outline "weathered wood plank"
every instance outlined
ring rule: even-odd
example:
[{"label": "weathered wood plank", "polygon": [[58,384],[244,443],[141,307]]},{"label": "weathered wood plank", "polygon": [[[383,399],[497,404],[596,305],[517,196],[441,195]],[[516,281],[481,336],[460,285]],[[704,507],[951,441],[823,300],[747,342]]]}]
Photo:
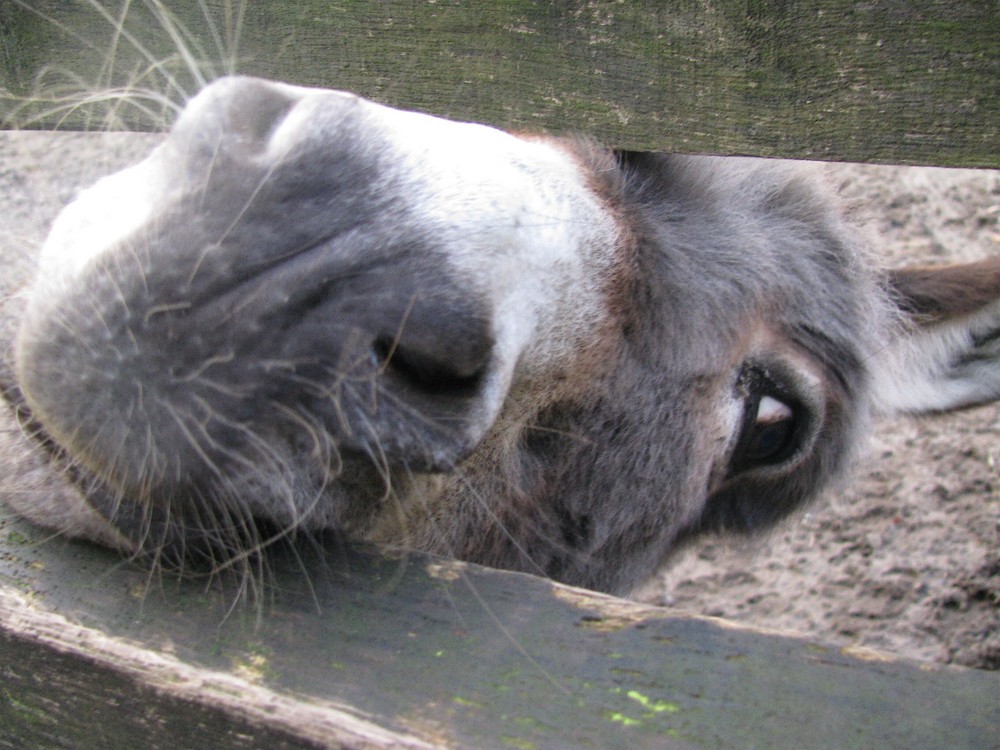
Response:
[{"label": "weathered wood plank", "polygon": [[[178,0],[170,3],[169,21],[149,9],[159,4],[101,0],[16,0],[0,5],[0,124],[4,127],[159,128],[166,114],[162,102],[144,98],[143,111],[107,98],[86,106],[69,106],[73,91],[131,87],[178,101],[199,88],[189,71],[191,59],[210,76],[233,70],[307,84],[344,88],[393,105],[518,129],[583,132],[614,145],[628,148],[949,165],[1000,166],[1000,25],[995,4],[966,0],[869,3],[858,0],[771,3],[703,2],[394,3],[291,1]],[[178,37],[192,54],[189,61],[178,52]]]},{"label": "weathered wood plank", "polygon": [[145,746],[288,747],[636,748],[695,747],[978,748],[992,746],[999,730],[1000,675],[904,662],[841,650],[801,638],[749,631],[717,621],[684,617],[532,578],[412,555],[391,559],[328,546],[312,557],[277,558],[256,605],[239,604],[235,587],[156,577],[91,545],[55,540],[20,523],[3,521],[0,541],[0,746],[129,746],[141,735]]}]

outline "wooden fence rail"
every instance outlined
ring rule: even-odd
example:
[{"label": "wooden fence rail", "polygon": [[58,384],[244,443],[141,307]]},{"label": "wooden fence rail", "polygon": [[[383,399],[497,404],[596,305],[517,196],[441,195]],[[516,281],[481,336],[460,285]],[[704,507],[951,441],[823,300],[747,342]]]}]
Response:
[{"label": "wooden fence rail", "polygon": [[1000,674],[919,664],[785,636],[763,633],[708,619],[685,617],[521,575],[411,555],[394,559],[336,549],[323,559],[276,561],[270,585],[257,604],[231,607],[236,590],[197,582],[151,579],[147,571],[87,544],[51,540],[23,525],[6,522],[0,530],[0,747],[288,748],[460,748],[983,748],[996,746]]},{"label": "wooden fence rail", "polygon": [[[192,67],[209,77],[231,71],[349,90],[391,105],[516,129],[585,133],[612,145],[635,149],[965,166],[1000,166],[1000,23],[996,3],[977,0],[849,0],[618,2],[614,0],[474,3],[457,0],[434,2],[175,0],[7,0],[0,4],[0,127],[43,127],[147,129],[164,125],[163,104],[146,97],[137,109],[98,93],[119,86],[178,101],[198,90]],[[90,104],[79,105],[80,91],[98,92]]]}]

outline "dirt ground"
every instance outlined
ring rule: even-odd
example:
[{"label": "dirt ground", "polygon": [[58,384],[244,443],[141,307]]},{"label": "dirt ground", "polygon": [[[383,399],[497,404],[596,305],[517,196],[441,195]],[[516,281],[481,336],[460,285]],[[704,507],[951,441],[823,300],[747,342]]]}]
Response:
[{"label": "dirt ground", "polygon": [[[694,612],[798,631],[834,642],[863,645],[914,657],[994,669],[1000,664],[1000,407],[989,407],[941,418],[884,423],[873,435],[870,450],[851,483],[819,500],[809,511],[768,537],[751,543],[712,538],[683,554],[670,568],[641,591],[638,598]],[[1000,252],[1000,172],[837,165],[829,170],[855,214],[890,263],[976,258]],[[72,134],[57,136],[0,132],[0,248],[7,262],[2,288],[16,287],[14,257],[31,254],[60,206],[101,172],[113,170],[147,148],[131,136]]]}]

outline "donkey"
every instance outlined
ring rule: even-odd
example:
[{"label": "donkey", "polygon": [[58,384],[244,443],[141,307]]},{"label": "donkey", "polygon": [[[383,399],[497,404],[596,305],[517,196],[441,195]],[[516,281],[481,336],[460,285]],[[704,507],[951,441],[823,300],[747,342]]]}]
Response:
[{"label": "donkey", "polygon": [[213,82],[188,104],[165,141],[144,161],[97,183],[62,212],[41,252],[36,280],[28,292],[5,394],[38,452],[79,490],[48,508],[11,499],[17,511],[38,522],[162,560],[217,569],[286,537],[332,531],[354,540],[438,553],[621,594],[646,579],[671,552],[707,530],[763,530],[795,510],[846,471],[871,418],[882,414],[943,412],[1000,398],[1000,258],[947,267],[880,271],[809,167],[745,159],[616,152],[584,140],[533,137],[391,109],[347,94],[245,78]]}]

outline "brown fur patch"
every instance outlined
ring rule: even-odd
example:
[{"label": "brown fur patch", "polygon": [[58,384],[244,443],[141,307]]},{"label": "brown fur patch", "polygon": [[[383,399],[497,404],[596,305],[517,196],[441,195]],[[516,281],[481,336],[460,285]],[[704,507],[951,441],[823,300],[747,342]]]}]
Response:
[{"label": "brown fur patch", "polygon": [[890,292],[900,309],[922,325],[934,324],[974,313],[991,303],[1000,300],[1000,256],[970,263],[938,266],[923,266],[891,270],[888,279]]},{"label": "brown fur patch", "polygon": [[567,150],[578,163],[591,191],[598,196],[617,225],[619,234],[612,264],[605,273],[604,283],[610,324],[621,330],[626,330],[635,314],[633,306],[638,275],[637,254],[640,241],[637,217],[625,194],[625,178],[615,153],[607,148],[589,139],[583,138],[565,138],[553,142],[558,146]]}]

